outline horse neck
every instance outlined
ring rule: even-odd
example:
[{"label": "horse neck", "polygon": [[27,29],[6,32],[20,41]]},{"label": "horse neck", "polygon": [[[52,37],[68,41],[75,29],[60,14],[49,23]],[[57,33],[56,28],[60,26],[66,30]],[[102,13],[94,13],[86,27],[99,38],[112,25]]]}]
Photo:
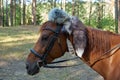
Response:
[{"label": "horse neck", "polygon": [[82,58],[86,63],[87,61],[88,66],[89,65],[94,62],[94,60],[98,58],[102,55],[107,51],[110,49],[111,45],[110,41],[111,42],[110,40],[111,36],[110,37],[109,32],[107,32],[95,29],[89,28],[87,28],[87,36],[86,34],[87,38],[87,42],[86,46],[85,51]]},{"label": "horse neck", "polygon": [[[86,36],[87,38],[87,42],[86,46],[85,51],[81,59],[90,66],[91,66],[91,62],[92,64],[95,60],[96,59],[97,59],[107,51],[111,49],[113,47],[118,44],[120,44],[120,35],[115,34],[110,32],[98,30],[90,28],[87,28]],[[93,66],[92,68],[96,71],[103,76],[107,75],[106,74],[106,72],[104,72],[103,65],[107,65],[106,66],[107,69],[108,67],[109,60],[108,60],[104,62],[101,62],[99,65],[98,63]],[[70,42],[71,40],[72,46],[73,44],[73,35],[70,35],[69,38]]]},{"label": "horse neck", "polygon": [[[90,64],[91,63],[95,61],[94,60],[98,58],[102,55],[107,51],[110,50],[111,47],[119,43],[120,37],[120,35],[117,35],[113,33],[107,31],[103,31],[91,28],[86,28],[87,32],[86,30],[87,35],[86,33],[87,41],[86,47],[84,53],[82,57],[83,62],[84,60],[89,66]],[[74,45],[73,42],[73,35],[69,35],[68,38],[72,44],[73,45]],[[90,63],[88,63],[89,61]]]},{"label": "horse neck", "polygon": [[[84,53],[82,59],[90,66],[92,66],[90,65],[96,61],[94,60],[96,60],[102,56],[106,52],[118,44],[120,44],[120,35],[115,34],[111,32],[98,30],[89,28],[87,30],[87,45]],[[102,62],[100,61],[96,63],[91,67],[100,74],[104,76],[105,76],[106,71],[105,73],[104,70],[103,65],[106,65],[106,68],[108,68],[109,60],[107,59],[106,61]]]}]

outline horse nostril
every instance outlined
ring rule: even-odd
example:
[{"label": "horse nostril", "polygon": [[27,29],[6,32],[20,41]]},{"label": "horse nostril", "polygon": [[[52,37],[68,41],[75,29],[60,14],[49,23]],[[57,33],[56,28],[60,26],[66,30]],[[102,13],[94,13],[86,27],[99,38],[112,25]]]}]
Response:
[{"label": "horse nostril", "polygon": [[28,65],[26,65],[26,69],[28,69]]},{"label": "horse nostril", "polygon": [[26,68],[28,71],[29,67],[29,63],[26,63]]}]

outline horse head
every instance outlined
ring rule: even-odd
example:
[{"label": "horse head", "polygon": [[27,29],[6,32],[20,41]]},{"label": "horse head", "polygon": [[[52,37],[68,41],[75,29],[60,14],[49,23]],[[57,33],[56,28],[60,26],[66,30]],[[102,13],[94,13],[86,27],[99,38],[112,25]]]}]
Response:
[{"label": "horse head", "polygon": [[[49,63],[53,61],[53,60],[62,56],[67,50],[68,52],[67,41],[65,40],[69,39],[70,40],[72,44],[78,44],[73,47],[78,51],[76,51],[78,56],[81,57],[84,51],[85,43],[86,45],[85,32],[85,27],[83,26],[81,21],[76,17],[72,17],[68,16],[68,14],[62,10],[58,9],[54,8],[56,9],[52,9],[49,14],[49,21],[43,23],[40,29],[40,35],[37,42],[36,43],[33,49],[32,48],[30,53],[27,59],[26,66],[28,74],[33,75],[39,72],[39,67],[44,66]],[[74,37],[71,35],[81,35],[78,37]],[[81,44],[81,46],[80,47],[77,45]],[[71,31],[76,30],[73,32]],[[77,40],[82,39],[79,41]],[[74,38],[74,42],[73,40]]]},{"label": "horse head", "polygon": [[[28,56],[26,64],[26,66],[28,74],[33,75],[39,72],[39,67],[46,65],[46,64],[51,62],[55,59],[64,55],[64,54],[67,50],[67,45],[66,40],[67,38],[65,34],[62,30],[62,28],[63,26],[50,21],[45,22],[41,27],[40,30],[40,35],[36,43]],[[59,30],[58,28],[59,26]]]}]

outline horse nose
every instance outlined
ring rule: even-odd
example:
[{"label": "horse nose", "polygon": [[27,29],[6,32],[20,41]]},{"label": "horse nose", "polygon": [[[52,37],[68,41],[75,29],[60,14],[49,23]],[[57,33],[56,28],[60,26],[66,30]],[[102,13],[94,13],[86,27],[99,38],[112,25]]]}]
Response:
[{"label": "horse nose", "polygon": [[26,67],[27,71],[29,68],[29,64],[30,63],[26,62]]},{"label": "horse nose", "polygon": [[26,66],[27,72],[29,75],[33,75],[39,72],[39,68],[36,63],[32,63],[26,62]]},{"label": "horse nose", "polygon": [[27,73],[30,74],[31,73],[30,66],[31,65],[27,62],[26,61],[26,65]]},{"label": "horse nose", "polygon": [[30,73],[31,70],[30,65],[27,61],[26,64],[26,68],[28,73]]}]

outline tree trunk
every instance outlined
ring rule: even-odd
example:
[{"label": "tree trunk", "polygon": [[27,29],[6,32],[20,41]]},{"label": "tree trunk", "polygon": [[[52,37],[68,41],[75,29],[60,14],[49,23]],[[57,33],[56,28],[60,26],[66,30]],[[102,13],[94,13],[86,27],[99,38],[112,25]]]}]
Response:
[{"label": "tree trunk", "polygon": [[115,0],[115,32],[118,33],[118,0]]},{"label": "tree trunk", "polygon": [[14,0],[14,24],[16,27],[16,0]]},{"label": "tree trunk", "polygon": [[0,1],[0,28],[2,25],[2,21],[1,23],[2,17],[2,10],[1,6],[2,8],[1,0]]},{"label": "tree trunk", "polygon": [[62,4],[60,4],[61,8],[62,9],[63,9],[63,5],[62,0],[61,1],[60,3]]},{"label": "tree trunk", "polygon": [[19,21],[19,25],[21,25],[21,8],[22,10],[21,5],[21,0],[19,0],[19,13],[20,11],[19,17],[20,17]]},{"label": "tree trunk", "polygon": [[120,33],[120,0],[119,1],[119,6],[118,17],[118,28],[119,28],[118,32]]},{"label": "tree trunk", "polygon": [[63,8],[62,6],[63,10],[65,10],[66,2],[66,0],[63,0]]},{"label": "tree trunk", "polygon": [[13,26],[13,0],[10,0],[10,26]]},{"label": "tree trunk", "polygon": [[6,26],[9,26],[9,13],[8,4],[8,0],[6,0],[6,24],[5,22]]},{"label": "tree trunk", "polygon": [[[22,26],[23,24],[23,4],[21,0],[21,8],[20,6],[21,10],[21,22],[20,22]],[[23,1],[24,1],[25,0],[23,0]]]},{"label": "tree trunk", "polygon": [[3,24],[3,10],[2,12],[3,6],[3,0],[0,0],[0,26],[4,25]]},{"label": "tree trunk", "polygon": [[54,7],[56,7],[56,0],[54,0]]},{"label": "tree trunk", "polygon": [[36,0],[33,0],[32,3],[32,10],[33,20],[33,24],[36,25]]},{"label": "tree trunk", "polygon": [[26,13],[26,0],[23,0],[23,16],[22,14],[23,19],[22,17],[23,21],[22,19],[23,22],[22,22],[24,26],[26,23],[26,19],[25,21]]},{"label": "tree trunk", "polygon": [[97,28],[102,29],[101,22],[101,20],[103,16],[103,3],[102,5],[100,4],[104,2],[101,0],[99,0],[101,1],[97,3],[97,9],[98,13],[97,17],[98,15],[97,21],[98,25],[97,23]]},{"label": "tree trunk", "polygon": [[60,1],[61,4],[60,3],[61,8],[61,9],[65,10],[66,2],[66,0],[61,0],[61,3]]},{"label": "tree trunk", "polygon": [[2,0],[3,7],[2,8],[2,17],[3,15],[2,25],[4,28],[4,0]]},{"label": "tree trunk", "polygon": [[[75,15],[79,17],[80,12],[79,14],[80,8],[80,1],[77,1],[76,7],[77,5],[77,12],[76,10],[77,15]],[[82,4],[81,3],[81,5],[82,5]]]},{"label": "tree trunk", "polygon": [[89,9],[90,7],[89,16],[89,20],[88,25],[91,25],[91,21],[90,23],[91,18],[92,8],[92,2],[93,1],[89,0]]},{"label": "tree trunk", "polygon": [[75,16],[75,0],[72,0],[72,16]]}]

